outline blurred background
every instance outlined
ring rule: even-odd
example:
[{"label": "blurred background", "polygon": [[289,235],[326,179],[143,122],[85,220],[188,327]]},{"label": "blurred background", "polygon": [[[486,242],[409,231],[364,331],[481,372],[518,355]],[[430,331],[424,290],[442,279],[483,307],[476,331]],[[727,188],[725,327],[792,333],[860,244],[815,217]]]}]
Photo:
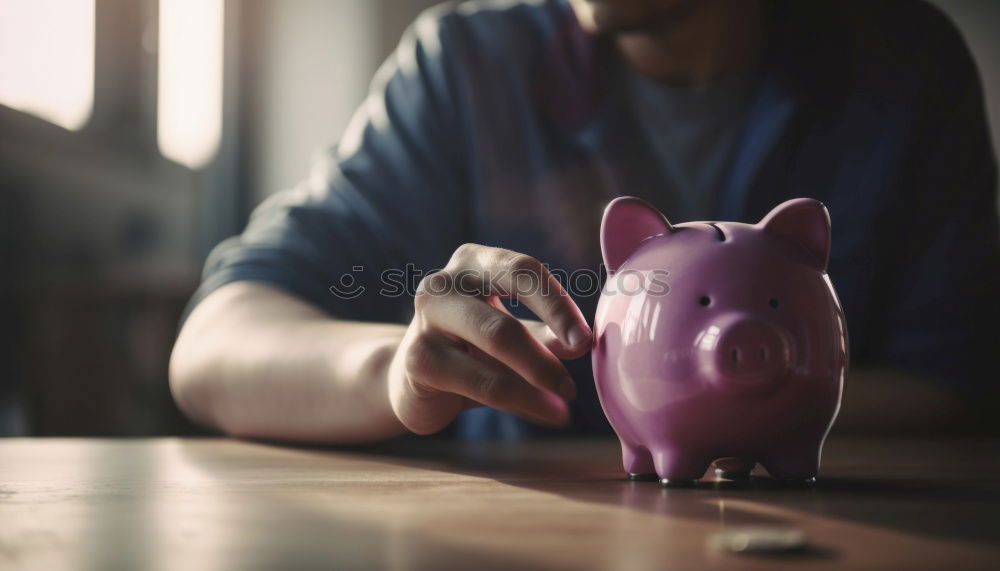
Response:
[{"label": "blurred background", "polygon": [[[172,405],[167,382],[167,364],[180,313],[198,282],[201,265],[212,245],[241,230],[255,204],[304,177],[313,153],[336,141],[365,94],[373,72],[391,52],[405,27],[433,0],[0,0],[0,256],[3,260],[0,287],[0,435],[128,435],[188,434],[197,432]],[[989,0],[935,0],[963,32],[977,60],[987,96],[994,141],[1000,140],[1000,2]]]}]

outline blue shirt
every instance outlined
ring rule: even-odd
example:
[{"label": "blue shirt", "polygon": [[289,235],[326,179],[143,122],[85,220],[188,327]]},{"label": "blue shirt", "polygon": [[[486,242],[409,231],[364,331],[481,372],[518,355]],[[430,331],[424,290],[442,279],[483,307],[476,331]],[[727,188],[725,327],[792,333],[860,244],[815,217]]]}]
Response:
[{"label": "blue shirt", "polygon": [[[644,197],[678,223],[676,196],[664,190],[663,174],[626,90],[628,73],[606,40],[585,35],[564,0],[523,3],[469,3],[431,10],[416,21],[373,83],[371,93],[339,145],[329,150],[299,187],[273,196],[255,211],[244,233],[219,245],[207,261],[203,283],[189,307],[223,284],[245,279],[277,285],[340,318],[405,322],[413,312],[411,296],[383,294],[382,270],[412,268],[405,278],[443,266],[458,244],[476,242],[524,252],[565,271],[599,267],[598,229],[603,207],[616,195]],[[767,2],[767,46],[711,214],[714,219],[755,222],[782,200],[805,195],[825,202],[834,224],[829,273],[846,311],[853,365],[877,364],[911,371],[969,393],[991,390],[1000,285],[995,163],[990,146],[979,77],[961,36],[939,11],[921,2]],[[575,430],[608,430],[593,388],[588,357],[568,363],[581,390],[573,409]],[[525,426],[478,409],[458,423],[465,434],[524,434]],[[332,295],[330,286],[367,288],[353,300]],[[592,316],[598,295],[576,297],[585,315]]]},{"label": "blue shirt", "polygon": [[680,87],[665,85],[634,73],[629,74],[630,101],[656,162],[660,167],[663,191],[674,194],[675,212],[670,213],[675,220],[712,220],[715,201],[730,169],[741,129],[745,123],[746,109],[757,78],[752,67],[717,80],[708,85],[692,87]]}]

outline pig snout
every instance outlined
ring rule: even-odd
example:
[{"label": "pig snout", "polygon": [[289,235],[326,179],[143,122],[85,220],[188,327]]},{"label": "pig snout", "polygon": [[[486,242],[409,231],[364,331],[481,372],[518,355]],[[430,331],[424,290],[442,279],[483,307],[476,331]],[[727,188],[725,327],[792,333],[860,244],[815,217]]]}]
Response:
[{"label": "pig snout", "polygon": [[771,386],[783,378],[791,363],[791,347],[786,333],[779,327],[767,321],[747,315],[736,314],[724,317],[711,324],[698,335],[695,345],[703,371],[710,381],[725,389],[757,389]]}]

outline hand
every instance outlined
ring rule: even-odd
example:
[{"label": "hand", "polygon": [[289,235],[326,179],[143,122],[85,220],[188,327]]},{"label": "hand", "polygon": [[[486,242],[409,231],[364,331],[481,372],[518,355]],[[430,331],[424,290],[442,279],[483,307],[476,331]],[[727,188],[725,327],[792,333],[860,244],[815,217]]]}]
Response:
[{"label": "hand", "polygon": [[[414,316],[389,368],[388,390],[392,409],[402,423],[412,431],[424,435],[442,430],[462,411],[473,406],[489,406],[549,426],[564,426],[570,418],[566,401],[575,398],[576,386],[560,360],[577,358],[589,351],[592,334],[580,310],[555,278],[538,260],[512,251],[467,243],[456,250],[446,268],[423,279],[416,291]],[[507,312],[499,299],[511,297],[530,308],[543,322],[522,322]]]}]

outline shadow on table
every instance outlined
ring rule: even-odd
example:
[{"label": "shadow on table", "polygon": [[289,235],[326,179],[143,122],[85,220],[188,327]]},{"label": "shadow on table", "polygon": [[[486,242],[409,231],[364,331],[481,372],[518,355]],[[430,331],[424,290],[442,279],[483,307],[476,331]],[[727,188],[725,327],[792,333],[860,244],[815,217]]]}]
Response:
[{"label": "shadow on table", "polygon": [[[177,450],[186,464],[205,476],[207,482],[225,481],[222,489],[254,494],[253,502],[237,502],[239,518],[228,512],[226,520],[239,522],[224,541],[214,541],[213,550],[239,562],[251,561],[254,568],[267,568],[279,563],[285,568],[290,552],[296,565],[311,567],[319,563],[378,562],[377,567],[391,567],[404,561],[407,568],[520,569],[545,568],[544,564],[492,549],[459,545],[423,534],[404,512],[398,519],[379,517],[379,525],[369,525],[364,510],[386,510],[388,505],[367,497],[359,501],[328,501],[337,495],[315,494],[317,489],[333,492],[339,488],[356,491],[360,487],[397,486],[391,481],[370,482],[348,478],[319,488],[286,482],[281,486],[262,485],[258,478],[233,479],[234,469],[259,470],[262,464],[253,462],[254,455],[220,455],[214,449],[184,446]],[[483,477],[514,487],[559,495],[573,500],[637,510],[673,518],[717,519],[726,525],[785,524],[784,518],[738,509],[719,508],[712,489],[686,490],[662,490],[658,485],[624,481],[610,470],[594,469],[594,463],[566,449],[543,460],[524,461],[517,447],[490,446],[491,450],[452,444],[444,446],[400,447],[393,445],[366,449],[352,448],[328,449],[306,446],[272,446],[274,456],[264,470],[273,470],[279,460],[284,462],[280,470],[297,469],[303,465],[322,466],[323,458],[347,459],[377,465],[412,468],[423,471]],[[795,552],[764,556],[790,562],[835,559],[839,553],[821,543]],[[342,509],[354,503],[354,511]]]},{"label": "shadow on table", "polygon": [[[797,516],[816,516],[860,523],[912,534],[995,545],[1000,505],[1000,485],[995,481],[968,481],[933,477],[893,478],[824,477],[810,488],[789,488],[770,478],[756,476],[744,482],[705,479],[694,489],[668,489],[655,482],[632,482],[625,480],[618,464],[615,443],[605,455],[583,454],[569,446],[553,456],[551,448],[534,447],[530,444],[444,445],[434,443],[426,447],[392,444],[364,452],[386,462],[491,478],[509,485],[560,495],[574,500],[610,505],[664,516],[718,521],[728,526],[773,525],[793,525]],[[829,557],[831,553],[817,552],[812,556]]]}]

